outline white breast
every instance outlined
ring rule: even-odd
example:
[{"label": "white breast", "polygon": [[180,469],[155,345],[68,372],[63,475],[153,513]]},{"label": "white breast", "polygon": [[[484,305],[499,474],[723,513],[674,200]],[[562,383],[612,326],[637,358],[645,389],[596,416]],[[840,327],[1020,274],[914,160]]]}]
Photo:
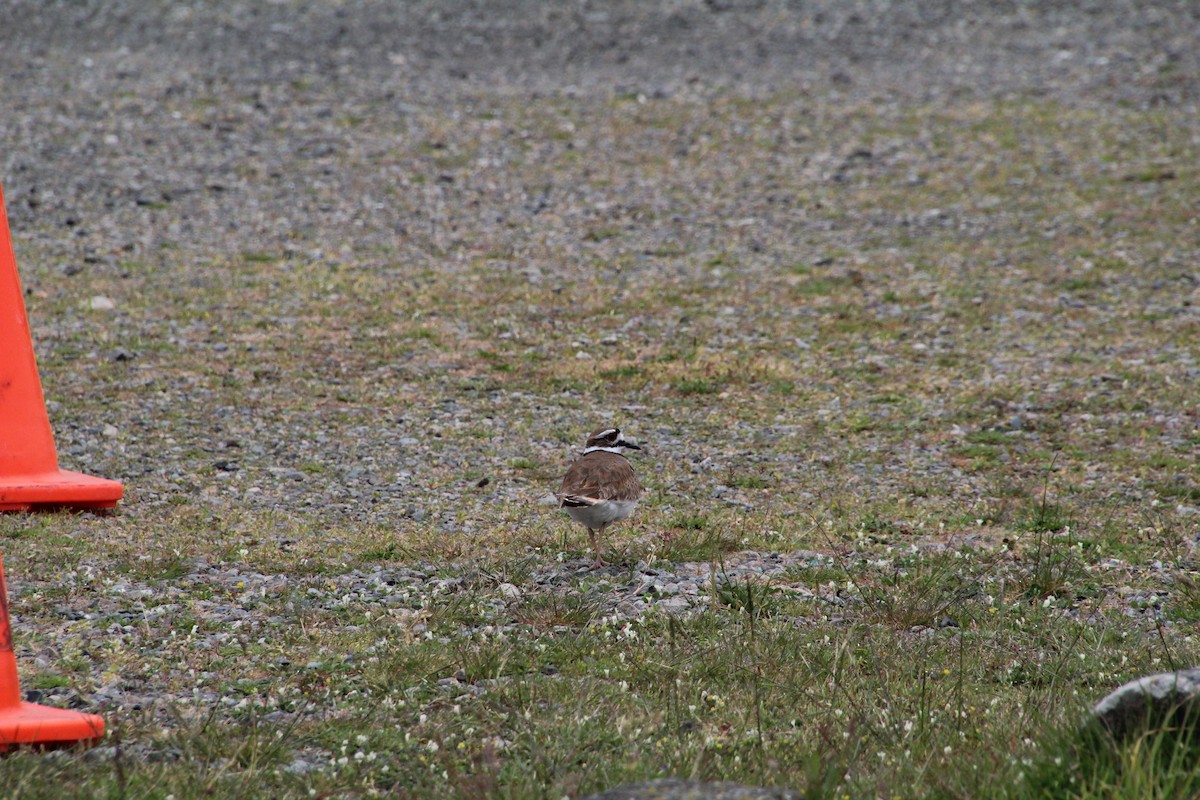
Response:
[{"label": "white breast", "polygon": [[633,512],[637,505],[637,500],[620,501],[616,500],[609,500],[592,506],[568,507],[564,509],[575,520],[585,525],[591,529],[598,529],[613,522],[627,518]]}]

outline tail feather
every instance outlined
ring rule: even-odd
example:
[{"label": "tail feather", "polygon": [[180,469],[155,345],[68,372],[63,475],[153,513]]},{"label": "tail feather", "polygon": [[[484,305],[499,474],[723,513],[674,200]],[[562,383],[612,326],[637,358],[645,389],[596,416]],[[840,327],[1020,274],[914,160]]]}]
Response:
[{"label": "tail feather", "polygon": [[558,494],[557,496],[560,501],[560,507],[590,507],[604,502],[602,499],[570,494]]}]

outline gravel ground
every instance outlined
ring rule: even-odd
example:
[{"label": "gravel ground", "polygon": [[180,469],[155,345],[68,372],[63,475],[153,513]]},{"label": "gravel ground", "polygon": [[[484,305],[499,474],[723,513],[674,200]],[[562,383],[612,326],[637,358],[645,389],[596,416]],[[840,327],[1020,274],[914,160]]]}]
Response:
[{"label": "gravel ground", "polygon": [[[393,240],[404,219],[384,202],[363,158],[420,126],[424,114],[460,103],[466,109],[490,96],[548,93],[604,97],[617,92],[706,97],[731,89],[748,95],[790,89],[830,103],[958,103],[1032,94],[1090,106],[1194,107],[1198,98],[1197,10],[1191,3],[1001,3],[731,2],[290,4],[286,3],[16,3],[0,36],[1,97],[9,110],[2,127],[4,184],[18,248],[40,240],[65,266],[104,262],[118,253],[146,253],[167,240],[199,257],[250,249],[309,247],[332,253]],[[372,124],[359,134],[342,124],[347,115],[370,114]],[[166,198],[171,214],[149,214]]]},{"label": "gravel ground", "polygon": [[[126,518],[154,518],[181,495],[215,509],[290,510],[316,515],[323,526],[437,524],[445,536],[470,535],[497,507],[544,500],[568,448],[607,403],[581,394],[553,399],[515,390],[447,391],[442,375],[465,373],[459,359],[370,364],[347,351],[352,337],[386,337],[387,326],[370,320],[355,330],[325,319],[326,339],[305,340],[312,324],[298,298],[279,297],[258,316],[259,337],[229,335],[214,323],[234,294],[256,291],[226,266],[265,253],[321,280],[314,265],[343,263],[378,271],[417,293],[425,270],[462,278],[463,292],[485,290],[450,253],[484,240],[510,249],[506,267],[536,287],[579,278],[593,268],[579,232],[621,217],[621,206],[674,210],[649,179],[630,177],[599,193],[564,184],[531,185],[503,173],[509,139],[493,140],[471,164],[457,160],[456,143],[487,128],[474,111],[552,103],[600,116],[614,97],[694,105],[792,92],[822,118],[845,106],[903,110],[1034,97],[1103,115],[1123,109],[1195,115],[1200,94],[1200,10],[1196,3],[808,2],[366,2],[18,2],[9,4],[0,38],[0,171],[37,343],[63,464],[127,482]],[[128,652],[221,647],[229,633],[159,640],[153,617],[175,614],[170,594],[209,589],[192,613],[265,636],[294,620],[255,612],[255,601],[283,592],[317,608],[349,603],[385,606],[410,594],[460,591],[471,574],[447,575],[443,564],[418,563],[299,578],[184,558],[174,586],[81,568],[59,576],[9,575],[14,596],[54,582],[73,588],[69,599],[36,616],[40,635],[79,652],[121,641]],[[825,465],[812,458],[762,452],[763,430],[731,425],[724,439],[698,444],[651,408],[623,405],[672,478],[692,476],[706,501],[736,509],[761,501],[721,479],[729,463],[752,467],[760,455],[807,486]],[[624,619],[653,607],[682,613],[710,602],[710,565],[681,560],[669,570],[647,564],[597,577],[593,590],[603,614]],[[678,209],[680,220],[640,222],[640,248],[659,246],[672,225],[686,227],[699,250],[711,250],[743,213],[699,199]],[[92,699],[65,687],[46,690],[66,702],[134,707],[163,698],[159,687],[98,676]],[[809,551],[741,553],[728,561],[730,576],[770,576],[829,558]],[[957,482],[969,496],[977,478],[946,465],[943,450],[919,440],[898,467]],[[849,248],[894,223],[866,215],[853,220],[806,220],[826,241]],[[201,354],[244,389],[221,392],[211,375],[163,368],[161,341],[191,357]],[[539,565],[525,582],[500,585],[501,598],[569,584],[577,564]],[[859,167],[840,141],[828,141],[804,169],[829,182]],[[686,335],[686,323],[631,316],[624,335],[663,340]],[[552,465],[544,475],[483,482],[525,455]],[[571,232],[579,264],[547,264],[543,253],[561,231]],[[640,264],[632,280],[679,284],[675,261]],[[559,338],[566,352],[590,356],[608,343],[578,331]],[[426,183],[405,182],[412,163],[400,146],[436,164]],[[900,477],[862,467],[858,479],[885,495]],[[1123,598],[1131,614],[1154,613],[1157,598],[1130,590]],[[924,231],[965,221],[916,211],[910,227]],[[998,411],[1017,432],[1040,412],[1013,405]],[[88,374],[124,370],[93,403]],[[446,321],[441,330],[459,331],[464,351],[479,346],[478,332]],[[752,281],[763,267],[748,237],[744,275]],[[182,285],[208,299],[180,304],[170,297]],[[54,664],[64,653],[51,648],[31,654],[38,665]],[[303,353],[298,375],[278,379],[293,352]],[[843,597],[811,593],[835,617]],[[588,151],[586,131],[566,131],[571,144]],[[123,616],[129,620],[101,631],[87,622]],[[783,419],[765,435],[772,440],[793,434]],[[224,702],[215,694],[175,702]],[[1005,223],[982,216],[979,231]]]},{"label": "gravel ground", "polygon": [[[219,316],[224,294],[246,290],[219,268],[227,260],[275,253],[307,270],[321,263],[354,262],[411,281],[379,253],[454,277],[464,268],[435,252],[487,241],[521,254],[531,284],[578,279],[591,269],[581,240],[578,264],[542,262],[538,246],[644,207],[676,215],[672,224],[637,222],[647,250],[685,226],[694,245],[712,247],[738,208],[706,205],[704,191],[680,208],[635,177],[600,193],[554,184],[539,188],[484,166],[475,177],[449,154],[432,183],[411,184],[398,148],[454,146],[449,119],[480,135],[463,114],[516,98],[559,97],[596,113],[614,95],[708,99],[783,91],[800,92],[819,117],[840,105],[866,104],[897,113],[910,106],[1034,95],[1097,109],[1194,109],[1198,96],[1197,13],[1193,4],[788,3],[723,1],[698,3],[196,3],[18,3],[0,34],[0,101],[11,111],[0,123],[0,168],[23,280],[33,295],[35,338],[43,362],[82,346],[85,358],[129,364],[118,408],[96,409],[91,419],[63,413],[57,401],[86,399],[87,381],[48,388],[61,452],[73,467],[124,479],[135,502],[164,503],[177,490],[225,492],[220,480],[201,488],[191,449],[206,451],[205,468],[240,488],[239,499],[261,507],[321,507],[329,513],[388,521],[423,514],[421,472],[434,454],[399,429],[409,424],[454,432],[506,408],[524,409],[540,399],[511,392],[443,397],[426,383],[445,372],[444,360],[407,371],[344,360],[347,331],[320,331],[324,392],[364,377],[399,384],[381,402],[340,409],[336,424],[323,409],[292,413],[270,387],[252,386],[232,403],[153,382],[155,341],[224,359],[231,347],[260,350],[248,367],[255,381],[271,383],[287,347],[236,340],[154,297],[186,284],[213,297],[205,311]],[[821,232],[828,246],[858,247],[869,234],[969,225],[981,236],[1003,220],[964,220],[937,209],[911,219],[877,215],[768,231],[782,252],[821,257],[785,240]],[[544,411],[556,437],[530,430],[537,455],[561,461],[585,422],[558,407]],[[834,182],[862,168],[833,140],[805,162],[804,174]],[[108,320],[80,314],[71,302],[108,304],[80,294],[107,283],[130,295]],[[304,335],[292,303],[280,303],[260,323]],[[673,321],[633,318],[626,325],[652,328],[646,339],[687,335]],[[683,449],[676,429],[664,426],[644,432],[663,453]],[[314,481],[295,466],[317,454],[338,479]],[[671,282],[675,264],[640,264],[637,280]],[[166,407],[190,416],[186,440],[160,420]],[[931,473],[945,469],[937,449],[909,455]],[[741,272],[754,280],[767,258],[749,253]],[[480,164],[504,162],[506,142],[485,150]],[[730,430],[739,453],[756,446],[746,431]],[[529,443],[513,441],[500,458],[517,456]],[[763,188],[756,184],[741,193],[748,208]],[[464,346],[480,337],[458,322]],[[467,463],[464,454],[445,454],[441,461]],[[586,331],[577,331],[576,344],[589,349]]]}]

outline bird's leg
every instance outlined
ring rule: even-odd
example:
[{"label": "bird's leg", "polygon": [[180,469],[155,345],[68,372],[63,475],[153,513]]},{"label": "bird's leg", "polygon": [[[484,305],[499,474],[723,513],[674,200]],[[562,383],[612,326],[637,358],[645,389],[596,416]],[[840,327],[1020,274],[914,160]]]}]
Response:
[{"label": "bird's leg", "polygon": [[600,568],[605,566],[605,562],[601,559],[599,550],[597,534],[603,531],[603,526],[597,532],[588,527],[588,532],[593,554],[593,568]]}]

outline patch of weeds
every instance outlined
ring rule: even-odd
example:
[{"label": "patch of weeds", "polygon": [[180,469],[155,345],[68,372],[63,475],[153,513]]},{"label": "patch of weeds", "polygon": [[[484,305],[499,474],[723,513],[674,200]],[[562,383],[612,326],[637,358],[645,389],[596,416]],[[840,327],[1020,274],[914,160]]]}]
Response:
[{"label": "patch of weeds", "polygon": [[730,266],[736,263],[735,259],[728,253],[722,252],[710,257],[706,259],[704,263],[706,267],[711,267]]},{"label": "patch of weeds", "polygon": [[1069,292],[1081,292],[1101,287],[1103,283],[1096,277],[1075,277],[1064,280],[1061,285],[1063,290]]},{"label": "patch of weeds", "polygon": [[704,395],[716,393],[717,389],[716,384],[711,380],[703,378],[685,378],[676,381],[672,384],[672,388],[679,393],[686,395]]},{"label": "patch of weeds", "polygon": [[964,366],[971,363],[971,359],[966,355],[959,353],[938,353],[934,358],[934,362],[936,366],[947,369],[951,369]]},{"label": "patch of weeds", "polygon": [[1081,731],[1057,730],[1049,733],[1039,756],[1025,777],[1007,796],[1016,799],[1071,797],[1086,800],[1142,800],[1146,798],[1192,798],[1200,796],[1200,772],[1194,768],[1200,755],[1197,713],[1194,708],[1179,707],[1155,723],[1145,721],[1117,737],[1090,720]]},{"label": "patch of weeds", "polygon": [[488,364],[489,368],[498,372],[510,372],[513,368],[504,354],[491,350],[486,350],[482,349],[477,351],[477,356]]},{"label": "patch of weeds", "polygon": [[[1157,452],[1149,456],[1147,461],[1148,465],[1153,468],[1159,470],[1167,470],[1177,472],[1184,472],[1191,469],[1193,465],[1192,461],[1189,457],[1173,455],[1165,452]],[[1198,442],[1188,442],[1185,447],[1189,449]]]},{"label": "patch of weeds", "polygon": [[531,593],[526,595],[521,603],[512,612],[515,619],[538,630],[551,630],[563,626],[576,629],[586,627],[602,613],[602,605],[598,599],[580,591],[573,591],[568,593],[546,592]]},{"label": "patch of weeds", "polygon": [[831,295],[843,287],[844,281],[838,280],[828,277],[811,277],[806,280],[802,281],[794,287],[795,293],[806,297]]},{"label": "patch of weeds", "polygon": [[530,670],[526,652],[522,649],[513,647],[511,643],[503,640],[460,642],[453,648],[456,655],[454,664],[465,673],[464,683],[473,683],[480,680],[501,678],[507,675],[520,675]]},{"label": "patch of weeds", "polygon": [[968,434],[965,438],[966,441],[973,444],[988,445],[998,445],[1006,443],[1009,439],[1009,434],[1004,431],[993,429],[982,429]]},{"label": "patch of weeds", "polygon": [[858,528],[865,533],[877,535],[894,535],[903,531],[902,526],[890,519],[880,517],[872,513],[870,513],[860,520]]},{"label": "patch of weeds", "polygon": [[[1149,183],[1173,180],[1178,176],[1175,170],[1152,167],[1150,168],[1142,168],[1126,174],[1123,178],[1126,182],[1143,183]],[[1173,66],[1165,66],[1159,70],[1165,74],[1175,67]]]},{"label": "patch of weeds", "polygon": [[1056,502],[1050,504],[1044,496],[1041,502],[1031,506],[1024,518],[1016,522],[1016,527],[1020,530],[1038,533],[1053,533],[1064,530],[1070,523],[1070,518],[1064,511],[1061,505]]},{"label": "patch of weeds", "polygon": [[721,606],[741,612],[752,618],[771,616],[780,613],[782,594],[779,588],[765,583],[744,578],[730,578],[726,575],[720,575],[717,581],[714,593],[717,601]]},{"label": "patch of weeds", "polygon": [[875,429],[875,421],[869,414],[859,413],[851,416],[847,418],[846,423],[847,430],[852,433],[860,433],[869,431]]},{"label": "patch of weeds", "polygon": [[440,339],[439,333],[434,329],[427,327],[420,327],[409,330],[404,335],[411,339],[433,341]]},{"label": "patch of weeds", "polygon": [[634,378],[641,375],[641,368],[635,364],[625,364],[613,368],[601,370],[599,373],[600,377],[610,380],[629,378]]},{"label": "patch of weeds", "polygon": [[131,276],[137,274],[144,274],[150,269],[145,261],[138,259],[122,259],[118,265],[120,270],[123,275]]},{"label": "patch of weeds", "polygon": [[6,539],[15,540],[26,538],[40,538],[49,531],[48,526],[36,521],[37,517],[10,515],[0,516],[0,536]]},{"label": "patch of weeds", "polygon": [[125,568],[124,572],[131,577],[144,580],[176,580],[190,573],[190,566],[181,555],[172,554],[162,558],[148,558],[144,556],[133,561]]},{"label": "patch of weeds", "polygon": [[772,481],[768,478],[760,474],[742,473],[738,473],[729,476],[726,480],[726,484],[735,488],[748,489],[759,489],[766,488],[772,485]]},{"label": "patch of weeds", "polygon": [[591,384],[579,377],[565,376],[550,376],[548,380],[548,385],[554,392],[565,393],[586,394],[593,388]]},{"label": "patch of weeds", "polygon": [[1192,483],[1180,475],[1176,480],[1159,482],[1153,485],[1154,490],[1161,498],[1170,498],[1177,501],[1192,504],[1200,503],[1200,486]]},{"label": "patch of weeds", "polygon": [[707,517],[703,515],[693,514],[681,514],[676,516],[668,523],[670,527],[688,531],[696,531],[703,530],[707,525]]},{"label": "patch of weeds", "polygon": [[1017,529],[1039,533],[1052,533],[1066,529],[1070,523],[1070,519],[1059,502],[1049,500],[1049,480],[1054,467],[1054,462],[1057,458],[1057,453],[1046,470],[1046,476],[1043,482],[1041,499],[1031,507],[1026,517],[1017,523]]},{"label": "patch of weeds", "polygon": [[1165,611],[1170,618],[1177,621],[1191,623],[1200,622],[1200,585],[1197,581],[1194,573],[1175,572],[1172,576],[1170,597],[1165,606]]},{"label": "patch of weeds", "polygon": [[840,583],[846,580],[845,570],[840,567],[824,564],[796,564],[787,568],[782,574],[782,579],[790,583],[799,584],[814,588],[831,582]]},{"label": "patch of weeds", "polygon": [[980,593],[978,582],[967,570],[963,559],[951,554],[916,554],[909,558],[898,560],[889,566],[874,567],[865,563],[846,571],[846,578],[859,590],[870,618],[899,629],[906,629],[916,625],[935,626],[959,612],[966,600]]},{"label": "patch of weeds", "polygon": [[190,572],[190,567],[181,556],[175,555],[170,558],[160,563],[153,576],[163,580],[175,580],[184,576]]},{"label": "patch of weeds", "polygon": [[919,483],[910,479],[905,485],[905,491],[913,497],[920,498],[928,498],[933,496],[937,493],[935,485],[924,483]]},{"label": "patch of weeds", "polygon": [[384,647],[378,648],[377,659],[369,662],[362,669],[361,680],[364,686],[372,690],[386,691],[395,685],[398,676],[402,676],[406,686],[418,687],[429,682],[442,673],[453,673],[451,658],[444,648],[437,648],[420,642],[408,643],[393,630],[388,631],[380,639],[386,643]]},{"label": "patch of weeds", "polygon": [[1070,534],[1063,537],[1051,536],[1048,531],[1039,531],[1032,551],[1026,554],[1019,587],[1027,599],[1041,599],[1052,596],[1061,596],[1073,590],[1088,574],[1076,553]]},{"label": "patch of weeds", "polygon": [[620,228],[614,227],[597,227],[588,229],[583,236],[584,241],[591,242],[600,242],[620,236],[622,232]]},{"label": "patch of weeds", "polygon": [[23,687],[41,690],[46,690],[58,688],[69,687],[71,684],[71,680],[64,676],[56,674],[43,673],[25,677],[22,681]]},{"label": "patch of weeds", "polygon": [[358,560],[363,563],[368,564],[391,561],[404,556],[404,550],[394,542],[390,542],[381,547],[365,549],[359,556]]},{"label": "patch of weeds", "polygon": [[465,570],[462,575],[464,586],[471,588],[489,589],[507,583],[519,586],[533,584],[533,575],[537,560],[532,557],[507,559]]},{"label": "patch of weeds", "polygon": [[[999,462],[999,451],[993,446],[989,444],[967,444],[957,448],[955,452],[959,457],[969,459],[972,461],[981,462],[985,465],[990,466]],[[971,465],[973,469],[978,469],[980,465]]]},{"label": "patch of weeds", "polygon": [[735,551],[739,548],[739,538],[733,533],[718,526],[703,528],[703,518],[684,518],[683,523],[691,525],[702,522],[701,527],[675,527],[659,536],[658,540],[662,547],[661,557],[673,561],[698,561],[718,559],[724,553]]}]

